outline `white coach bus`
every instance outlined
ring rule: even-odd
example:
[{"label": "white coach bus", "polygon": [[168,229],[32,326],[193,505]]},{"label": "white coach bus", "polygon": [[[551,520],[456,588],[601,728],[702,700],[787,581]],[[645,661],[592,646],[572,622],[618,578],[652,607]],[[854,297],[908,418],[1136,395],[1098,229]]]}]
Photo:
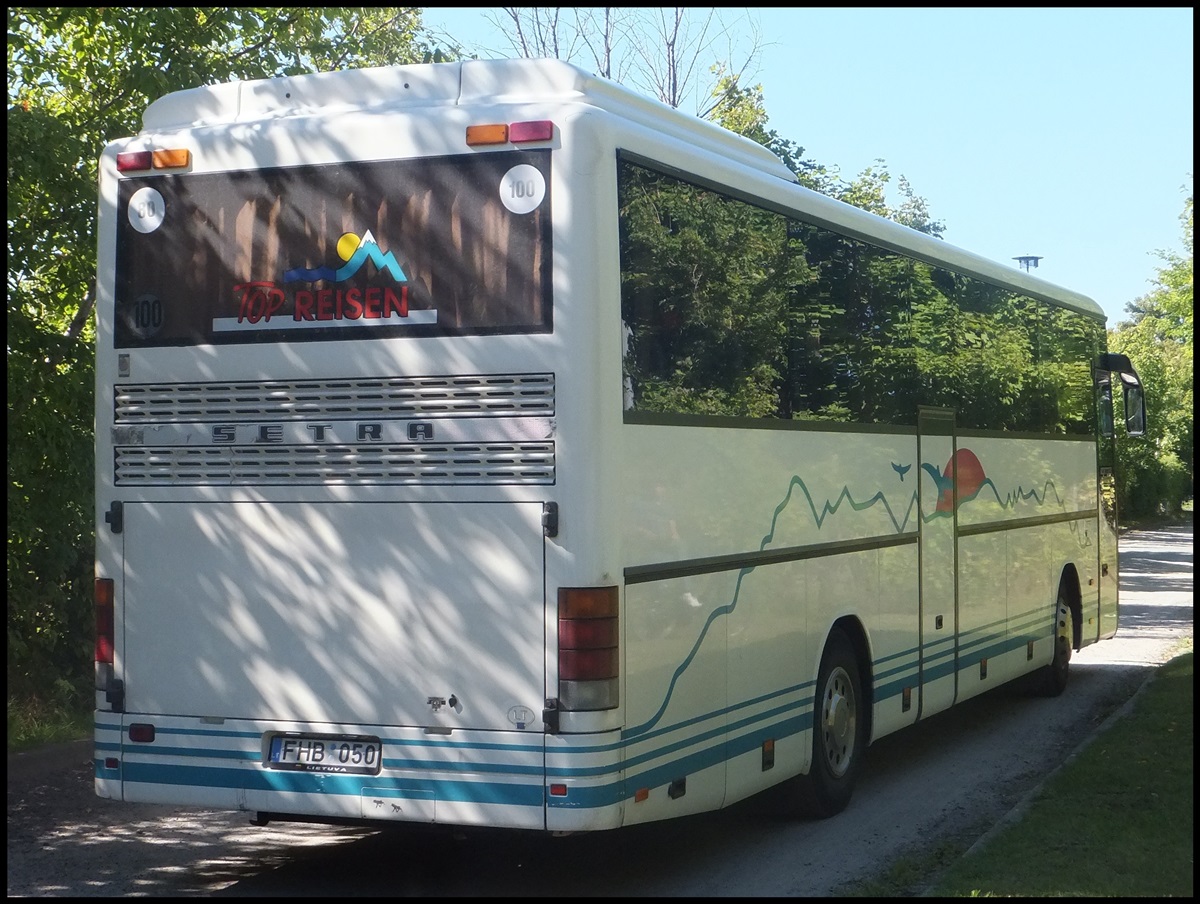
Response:
[{"label": "white coach bus", "polygon": [[821,817],[844,809],[870,742],[1027,674],[1050,693],[1063,690],[1071,652],[1118,631],[1112,385],[1124,386],[1122,436],[1143,431],[1141,383],[1127,358],[1106,353],[1103,313],[1093,301],[805,189],[764,147],[557,61],[504,60],[403,66],[216,85],[173,93],[148,107],[140,134],[108,145],[100,164],[98,308],[95,790],[99,797],[248,811],[253,820],[402,821],[569,832],[608,829],[720,808],[765,790]]}]

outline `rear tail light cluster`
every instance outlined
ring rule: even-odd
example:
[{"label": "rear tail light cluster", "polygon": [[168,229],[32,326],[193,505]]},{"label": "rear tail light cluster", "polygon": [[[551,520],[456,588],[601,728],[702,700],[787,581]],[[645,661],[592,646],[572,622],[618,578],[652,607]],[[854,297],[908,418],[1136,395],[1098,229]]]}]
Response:
[{"label": "rear tail light cluster", "polygon": [[108,578],[96,578],[94,588],[95,622],[95,663],[112,665],[114,659],[114,641],[115,631],[114,608],[114,581]]},{"label": "rear tail light cluster", "polygon": [[618,587],[606,587],[560,588],[558,594],[558,623],[559,707],[569,711],[589,711],[611,709],[619,704]]},{"label": "rear tail light cluster", "polygon": [[114,581],[110,578],[96,578],[94,585],[95,640],[95,689],[104,693],[107,704],[117,713],[124,710],[123,682],[115,678],[114,671],[115,645],[115,602]]}]

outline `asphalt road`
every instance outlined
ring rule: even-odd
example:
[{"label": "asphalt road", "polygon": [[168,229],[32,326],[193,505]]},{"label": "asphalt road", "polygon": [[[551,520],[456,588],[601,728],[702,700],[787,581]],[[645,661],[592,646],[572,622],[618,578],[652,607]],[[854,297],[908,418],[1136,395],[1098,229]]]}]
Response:
[{"label": "asphalt road", "polygon": [[881,873],[895,861],[951,838],[970,843],[1019,813],[1039,784],[1120,715],[1148,678],[1193,634],[1192,527],[1188,526],[1130,533],[1122,537],[1121,626],[1118,637],[1075,653],[1068,692],[1056,699],[1034,698],[1002,687],[871,746],[864,776],[849,809],[831,821],[800,821],[775,813],[769,793],[718,813],[604,833],[569,837],[412,827],[377,831],[291,824],[251,827],[247,814],[164,806],[121,804],[93,796],[89,741],[8,757],[8,896],[671,896],[833,896],[856,881]]}]

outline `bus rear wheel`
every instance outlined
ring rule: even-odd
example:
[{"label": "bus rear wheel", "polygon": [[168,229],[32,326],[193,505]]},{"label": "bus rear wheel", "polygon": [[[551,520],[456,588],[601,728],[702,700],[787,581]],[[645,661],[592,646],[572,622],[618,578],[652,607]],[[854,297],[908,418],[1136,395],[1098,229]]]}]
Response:
[{"label": "bus rear wheel", "polygon": [[861,672],[853,644],[843,631],[835,628],[830,635],[823,653],[814,697],[811,763],[808,774],[792,779],[796,805],[803,814],[826,819],[841,812],[849,803],[865,752],[867,722]]},{"label": "bus rear wheel", "polygon": [[1061,695],[1067,687],[1073,640],[1073,615],[1063,590],[1060,589],[1057,601],[1055,624],[1054,652],[1051,663],[1035,674],[1035,691],[1042,696],[1052,697]]}]

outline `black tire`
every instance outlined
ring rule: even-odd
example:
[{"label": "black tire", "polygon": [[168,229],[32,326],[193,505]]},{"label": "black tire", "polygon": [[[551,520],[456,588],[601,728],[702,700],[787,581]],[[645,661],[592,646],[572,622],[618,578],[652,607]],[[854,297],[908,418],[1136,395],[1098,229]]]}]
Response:
[{"label": "black tire", "polygon": [[1073,615],[1061,588],[1058,596],[1055,623],[1054,653],[1051,663],[1034,674],[1034,690],[1039,696],[1054,697],[1061,695],[1067,687],[1069,676],[1069,666],[1072,654],[1073,636]]},{"label": "black tire", "polygon": [[814,696],[811,765],[808,773],[792,780],[796,804],[804,815],[827,819],[841,812],[849,804],[857,778],[860,773],[867,743],[867,711],[860,666],[852,643],[844,632],[836,628],[830,634],[823,654]]}]

